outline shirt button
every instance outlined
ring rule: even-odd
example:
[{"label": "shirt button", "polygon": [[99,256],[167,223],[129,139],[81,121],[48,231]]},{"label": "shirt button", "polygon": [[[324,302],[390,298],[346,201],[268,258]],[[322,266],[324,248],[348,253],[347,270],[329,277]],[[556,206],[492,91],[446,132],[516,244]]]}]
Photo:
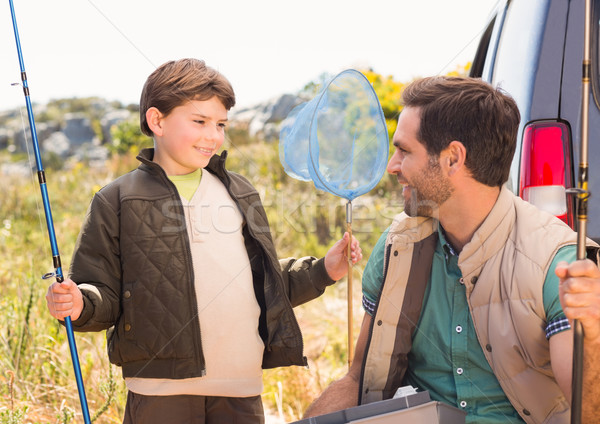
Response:
[{"label": "shirt button", "polygon": [[458,325],[457,327],[456,325],[456,331],[457,333],[461,333],[463,329],[462,330],[462,326]]},{"label": "shirt button", "polygon": [[461,284],[465,285],[464,284],[464,278],[463,277],[459,278],[460,285]]},{"label": "shirt button", "polygon": [[128,290],[124,292],[124,298],[130,298],[131,296],[131,294],[129,290]]},{"label": "shirt button", "polygon": [[460,403],[460,407],[462,408],[466,408],[467,404],[467,402],[465,401],[461,401]]},{"label": "shirt button", "polygon": [[124,326],[124,330],[128,332],[129,331],[131,330],[131,325],[129,324],[125,324]]},{"label": "shirt button", "polygon": [[458,373],[456,374],[462,375],[464,371],[462,368],[457,368],[456,372]]}]

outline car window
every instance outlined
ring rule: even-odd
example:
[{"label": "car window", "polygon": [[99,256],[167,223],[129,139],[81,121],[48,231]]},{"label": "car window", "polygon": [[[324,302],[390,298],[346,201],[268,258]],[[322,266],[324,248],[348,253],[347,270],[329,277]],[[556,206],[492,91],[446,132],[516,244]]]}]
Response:
[{"label": "car window", "polygon": [[[523,125],[529,118],[534,80],[540,52],[539,47],[543,33],[548,7],[548,0],[528,0],[530,1],[511,2],[506,11],[501,36],[499,40],[496,57],[494,62],[491,83],[504,89],[515,99],[522,116],[522,121],[519,130],[520,135],[523,130]],[[510,176],[506,186],[514,192],[518,186],[519,168],[519,160],[512,162]]]},{"label": "car window", "polygon": [[469,75],[471,77],[478,78],[482,77],[484,67],[489,50],[490,51],[489,47],[492,34],[496,20],[496,16],[494,16],[490,23],[487,26],[483,33],[474,58],[472,64]]},{"label": "car window", "polygon": [[546,0],[531,0],[526,2],[512,2],[506,13],[502,34],[500,38],[494,66],[492,83],[501,87],[507,91],[514,97],[522,111],[528,111],[529,105],[525,103],[531,98],[530,91],[532,87],[533,78],[528,81],[523,80],[524,76],[534,76],[540,52],[539,47],[544,28],[548,8]]}]

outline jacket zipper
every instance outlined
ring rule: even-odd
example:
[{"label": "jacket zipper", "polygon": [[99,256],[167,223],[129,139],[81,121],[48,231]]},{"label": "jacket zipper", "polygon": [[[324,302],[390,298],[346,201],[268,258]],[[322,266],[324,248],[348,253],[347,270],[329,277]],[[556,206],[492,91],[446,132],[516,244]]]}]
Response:
[{"label": "jacket zipper", "polygon": [[189,243],[189,238],[187,235],[187,224],[185,221],[185,212],[179,198],[177,196],[179,195],[175,185],[168,177],[161,167],[159,174],[166,181],[167,185],[175,195],[173,198],[178,208],[180,213],[184,218],[184,223],[186,227],[186,233],[184,238],[185,250],[187,257],[187,267],[190,278],[190,282],[194,294],[194,298],[191,298],[191,306],[194,325],[197,329],[198,338],[194,337],[193,341],[196,347],[195,351],[196,361],[200,369],[200,377],[204,377],[206,374],[206,364],[204,359],[203,361],[202,338],[202,334],[199,322],[199,313],[197,301],[198,292],[196,294],[195,283],[195,278],[193,268],[193,260]]},{"label": "jacket zipper", "polygon": [[[231,186],[230,179],[226,171],[225,165],[225,161],[227,157],[227,152],[225,151],[220,155],[218,172],[222,174],[222,180],[229,194],[236,202],[239,207],[239,200],[237,195],[231,191],[230,184]],[[304,366],[308,368],[308,363],[307,359],[304,355],[304,343],[300,327],[294,314],[292,314],[293,322],[296,328],[297,339],[299,339],[302,359]],[[248,232],[257,243],[264,253],[266,251],[265,247],[262,243],[256,236],[251,226],[248,224]],[[266,323],[267,339],[265,344],[265,348],[267,351],[271,351],[270,342],[271,335],[268,328],[268,322]],[[293,309],[289,300],[284,293],[282,297],[292,311]],[[245,219],[245,212],[240,208],[243,214]],[[268,259],[268,255],[264,254],[264,258]],[[263,292],[264,290],[264,281],[263,283]],[[266,313],[266,304],[265,306],[265,315]],[[263,278],[266,278],[266,274]]]}]

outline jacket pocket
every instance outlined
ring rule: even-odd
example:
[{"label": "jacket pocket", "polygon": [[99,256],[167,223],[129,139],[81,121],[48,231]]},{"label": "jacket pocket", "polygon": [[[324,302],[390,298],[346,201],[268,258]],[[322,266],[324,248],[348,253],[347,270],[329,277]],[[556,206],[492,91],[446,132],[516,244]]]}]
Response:
[{"label": "jacket pocket", "polygon": [[121,365],[127,363],[147,360],[155,355],[149,345],[149,338],[148,330],[150,326],[145,317],[147,311],[143,304],[141,292],[145,290],[138,281],[123,283],[123,291],[121,295],[121,305],[122,311],[119,319],[115,326],[107,332],[109,355],[112,362]]},{"label": "jacket pocket", "polygon": [[125,340],[136,340],[137,326],[135,320],[135,311],[136,309],[135,304],[136,298],[134,289],[135,283],[125,283],[123,286],[123,291],[121,296],[122,302],[122,312],[121,317],[117,324],[117,332],[120,333]]}]

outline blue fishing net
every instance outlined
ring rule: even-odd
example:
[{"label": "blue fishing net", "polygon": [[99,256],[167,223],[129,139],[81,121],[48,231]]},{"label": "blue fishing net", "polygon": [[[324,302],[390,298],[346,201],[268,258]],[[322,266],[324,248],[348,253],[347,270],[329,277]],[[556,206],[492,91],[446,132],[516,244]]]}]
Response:
[{"label": "blue fishing net", "polygon": [[299,105],[291,111],[282,124],[280,132],[280,160],[287,174],[295,178],[306,181],[312,181],[318,189],[329,192],[337,196],[351,200],[371,190],[380,180],[385,170],[389,149],[388,133],[384,116],[378,99],[370,83],[363,74],[351,69],[342,72],[326,83],[312,100]]}]

